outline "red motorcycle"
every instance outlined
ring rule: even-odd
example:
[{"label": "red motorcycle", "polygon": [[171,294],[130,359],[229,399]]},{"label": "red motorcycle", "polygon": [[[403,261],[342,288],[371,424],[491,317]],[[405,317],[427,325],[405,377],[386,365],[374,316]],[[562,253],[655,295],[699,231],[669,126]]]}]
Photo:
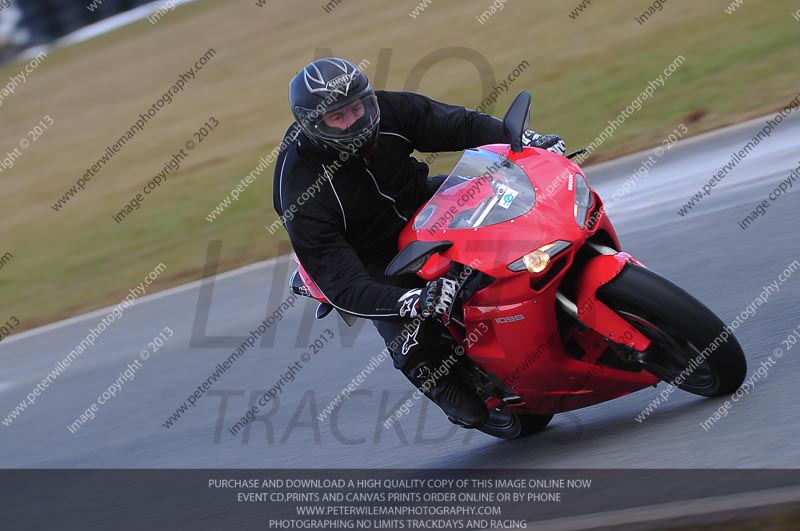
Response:
[{"label": "red motorcycle", "polygon": [[[459,280],[455,306],[442,321],[452,337],[451,347],[462,355],[453,370],[473,384],[491,413],[480,431],[500,438],[511,439],[543,430],[555,414],[607,401],[664,381],[693,394],[710,397],[733,393],[745,379],[746,360],[739,344],[717,316],[696,299],[621,250],[620,242],[596,192],[590,187],[581,168],[569,160],[584,149],[563,157],[547,151],[522,146],[521,137],[529,122],[531,95],[527,91],[519,94],[503,119],[510,145],[495,144],[467,150],[433,197],[421,208],[399,236],[399,253],[386,269],[387,276],[415,274],[426,281],[445,276]],[[295,292],[320,300],[317,317],[322,319],[332,309],[301,266],[289,282]]]}]

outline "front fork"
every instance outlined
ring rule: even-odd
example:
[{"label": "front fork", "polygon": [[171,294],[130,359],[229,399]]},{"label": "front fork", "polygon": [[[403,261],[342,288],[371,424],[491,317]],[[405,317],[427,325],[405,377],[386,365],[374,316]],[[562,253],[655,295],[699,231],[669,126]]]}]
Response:
[{"label": "front fork", "polygon": [[600,254],[587,262],[578,274],[576,281],[576,302],[571,301],[561,292],[557,293],[556,298],[565,311],[583,325],[597,332],[609,341],[629,349],[634,357],[638,357],[640,362],[645,360],[641,356],[650,346],[650,340],[603,302],[596,296],[599,288],[616,278],[628,263],[644,266],[628,253],[620,252],[605,246],[587,242]]}]

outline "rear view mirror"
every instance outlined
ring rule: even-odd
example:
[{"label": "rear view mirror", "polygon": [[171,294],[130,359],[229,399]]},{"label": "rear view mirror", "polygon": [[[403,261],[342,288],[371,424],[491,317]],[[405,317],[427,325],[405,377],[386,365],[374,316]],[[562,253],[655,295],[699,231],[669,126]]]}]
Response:
[{"label": "rear view mirror", "polygon": [[526,91],[522,91],[516,97],[510,106],[504,117],[503,122],[504,134],[508,138],[512,151],[517,152],[522,151],[522,136],[524,132],[528,127],[530,119],[530,108],[532,97],[530,92]]}]

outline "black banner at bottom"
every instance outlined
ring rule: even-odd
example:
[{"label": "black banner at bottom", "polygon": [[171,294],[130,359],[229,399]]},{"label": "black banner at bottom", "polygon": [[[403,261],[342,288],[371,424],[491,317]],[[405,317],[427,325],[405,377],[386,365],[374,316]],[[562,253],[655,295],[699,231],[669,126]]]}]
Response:
[{"label": "black banner at bottom", "polygon": [[2,529],[97,529],[198,530],[237,529],[270,530],[299,529],[410,529],[665,529],[673,524],[713,520],[721,515],[730,520],[800,510],[800,470],[521,470],[505,469],[353,470],[339,469],[317,470],[184,470],[0,470],[3,509],[0,516]]}]

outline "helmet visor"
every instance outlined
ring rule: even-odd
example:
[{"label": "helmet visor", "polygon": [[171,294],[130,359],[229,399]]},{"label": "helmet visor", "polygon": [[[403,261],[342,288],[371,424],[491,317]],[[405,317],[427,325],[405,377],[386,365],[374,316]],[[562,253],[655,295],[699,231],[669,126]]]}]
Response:
[{"label": "helmet visor", "polygon": [[323,114],[315,118],[310,125],[312,130],[322,139],[338,141],[350,141],[370,135],[379,122],[379,110],[376,96],[371,92],[358,98],[328,110]]}]

